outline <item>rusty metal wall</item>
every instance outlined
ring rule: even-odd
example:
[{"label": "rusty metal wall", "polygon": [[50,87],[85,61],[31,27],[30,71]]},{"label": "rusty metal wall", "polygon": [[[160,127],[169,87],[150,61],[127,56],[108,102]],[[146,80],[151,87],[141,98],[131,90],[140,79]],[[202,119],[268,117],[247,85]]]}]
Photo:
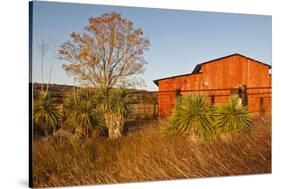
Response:
[{"label": "rusty metal wall", "polygon": [[[201,65],[201,69],[197,73],[164,79],[158,80],[159,93],[158,102],[159,106],[158,115],[160,118],[164,118],[168,116],[175,103],[176,95],[175,91],[181,90],[183,94],[191,93],[191,91],[202,93],[202,92],[207,95],[215,95],[216,103],[223,103],[227,101],[229,94],[229,90],[246,85],[248,89],[253,91],[248,91],[255,93],[255,91],[262,93],[267,89],[262,89],[263,87],[267,87],[271,88],[271,75],[269,72],[269,66],[258,62],[252,59],[246,58],[240,55],[235,55],[224,58],[215,60]],[[258,111],[260,108],[260,98],[264,96],[260,95],[249,95],[249,111]],[[270,105],[271,101],[268,97],[264,100],[262,100],[267,110]],[[253,89],[258,88],[260,89]]]}]

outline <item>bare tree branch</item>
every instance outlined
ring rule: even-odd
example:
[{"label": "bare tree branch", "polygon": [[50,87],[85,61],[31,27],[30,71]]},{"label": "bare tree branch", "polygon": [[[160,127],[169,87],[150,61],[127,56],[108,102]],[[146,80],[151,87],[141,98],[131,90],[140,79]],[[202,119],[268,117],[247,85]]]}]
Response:
[{"label": "bare tree branch", "polygon": [[108,89],[121,85],[125,85],[124,81],[130,83],[131,87],[135,82],[133,80],[124,78],[142,73],[145,62],[143,55],[144,51],[148,50],[149,44],[149,39],[143,36],[143,31],[139,28],[133,28],[132,22],[121,17],[121,14],[114,12],[110,13],[106,13],[98,17],[93,17],[89,19],[89,23],[85,28],[85,33],[81,34],[74,32],[70,35],[72,39],[62,44],[59,50],[60,58],[65,60],[69,63],[63,65],[63,69],[69,74],[82,81],[90,82],[93,87],[104,87]]}]

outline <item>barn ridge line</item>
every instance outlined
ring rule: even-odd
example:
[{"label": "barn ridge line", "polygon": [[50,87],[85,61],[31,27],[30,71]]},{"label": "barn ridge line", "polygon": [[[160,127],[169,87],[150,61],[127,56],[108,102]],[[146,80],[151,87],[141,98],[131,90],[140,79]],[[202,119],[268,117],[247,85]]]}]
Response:
[{"label": "barn ridge line", "polygon": [[242,57],[256,62],[260,64],[262,64],[266,66],[268,66],[269,70],[271,67],[271,65],[265,63],[255,59],[249,57],[238,53],[233,53],[235,54],[232,54],[218,58],[214,59],[204,62],[201,63],[196,65],[194,69],[191,73],[183,74],[173,76],[162,78],[155,80],[152,81],[158,86],[159,83],[158,82],[162,80],[175,78],[179,77],[192,75],[197,74],[202,74],[199,71],[202,65],[214,62],[215,61],[231,57],[232,56],[237,56],[237,55]]}]

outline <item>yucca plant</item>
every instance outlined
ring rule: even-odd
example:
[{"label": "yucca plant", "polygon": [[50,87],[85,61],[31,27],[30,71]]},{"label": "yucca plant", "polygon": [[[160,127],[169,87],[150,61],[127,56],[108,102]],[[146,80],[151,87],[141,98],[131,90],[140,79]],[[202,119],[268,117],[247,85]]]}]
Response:
[{"label": "yucca plant", "polygon": [[168,125],[164,131],[168,133],[176,132],[185,133],[190,135],[194,135],[202,139],[206,139],[212,135],[213,129],[212,124],[213,126],[213,118],[214,108],[207,102],[207,97],[199,94],[190,94],[192,95],[182,96],[177,98],[176,104],[168,121]]},{"label": "yucca plant", "polygon": [[88,135],[90,130],[91,131],[93,128],[97,128],[102,126],[102,120],[101,116],[97,110],[98,101],[94,91],[90,89],[78,89],[64,99],[64,107],[65,117],[64,122],[66,126],[76,129],[82,129],[82,134],[84,135]]},{"label": "yucca plant", "polygon": [[57,125],[58,125],[60,118],[60,112],[56,104],[55,103],[55,98],[51,97],[47,92],[42,92],[38,94],[38,95],[34,100],[33,117],[35,125],[36,125],[43,128],[45,132],[45,135],[49,135],[48,134],[49,129],[55,130]]},{"label": "yucca plant", "polygon": [[242,105],[240,99],[236,96],[231,96],[229,99],[228,103],[223,105],[217,106],[216,110],[215,119],[215,125],[219,132],[228,133],[235,133],[246,132],[250,127],[252,120],[252,118],[249,112],[247,107]]},{"label": "yucca plant", "polygon": [[111,94],[109,100],[109,111],[111,111],[116,113],[120,115],[122,115],[122,117],[126,118],[130,112],[130,108],[132,103],[132,98],[130,94],[127,90],[121,88],[119,89],[114,89]]},{"label": "yucca plant", "polygon": [[103,90],[105,89],[100,89],[99,94],[100,98],[100,106],[101,110],[104,114],[105,124],[108,130],[109,139],[110,138],[117,138],[121,136],[125,122],[125,120],[128,115],[129,114],[132,102],[132,98],[130,94],[126,89],[120,88],[116,88],[108,91]]}]

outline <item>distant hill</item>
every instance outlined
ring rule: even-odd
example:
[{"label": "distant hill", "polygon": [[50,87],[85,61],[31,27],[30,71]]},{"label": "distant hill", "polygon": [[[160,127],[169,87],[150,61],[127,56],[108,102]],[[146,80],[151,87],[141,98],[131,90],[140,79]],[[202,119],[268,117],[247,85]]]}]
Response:
[{"label": "distant hill", "polygon": [[[56,93],[56,94],[69,92],[70,90],[74,88],[75,87],[71,85],[57,84],[49,84],[49,91],[52,95],[52,93]],[[41,91],[42,84],[40,83],[33,83],[33,92],[36,93],[37,93]],[[43,88],[45,89],[47,88],[47,84],[45,83],[43,83]]]}]

